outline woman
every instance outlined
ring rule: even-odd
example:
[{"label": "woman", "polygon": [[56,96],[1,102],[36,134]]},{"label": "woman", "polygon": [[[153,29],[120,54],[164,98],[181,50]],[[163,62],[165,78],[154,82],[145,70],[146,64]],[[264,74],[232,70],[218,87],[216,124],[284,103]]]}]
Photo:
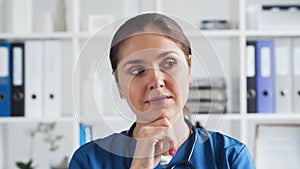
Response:
[{"label": "woman", "polygon": [[70,164],[70,169],[74,169],[129,168],[133,169],[147,168],[239,168],[244,169],[251,168],[255,168],[253,162],[246,146],[238,141],[234,139],[216,132],[211,132],[200,129],[196,129],[189,121],[184,118],[184,114],[188,112],[185,106],[188,97],[191,74],[192,57],[190,44],[179,25],[173,20],[164,15],[155,13],[149,13],[136,16],[125,22],[117,31],[112,41],[110,52],[110,59],[114,75],[121,97],[125,99],[132,110],[136,115],[136,121],[128,131],[121,132],[120,134],[114,134],[106,138],[93,141],[79,148],[74,154]]}]

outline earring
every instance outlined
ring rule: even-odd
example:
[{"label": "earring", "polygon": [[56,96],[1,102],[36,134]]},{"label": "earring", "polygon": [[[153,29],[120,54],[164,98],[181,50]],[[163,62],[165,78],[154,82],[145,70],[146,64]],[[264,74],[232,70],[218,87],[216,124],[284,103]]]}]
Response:
[{"label": "earring", "polygon": [[125,99],[125,97],[119,90],[119,93],[120,99]]}]

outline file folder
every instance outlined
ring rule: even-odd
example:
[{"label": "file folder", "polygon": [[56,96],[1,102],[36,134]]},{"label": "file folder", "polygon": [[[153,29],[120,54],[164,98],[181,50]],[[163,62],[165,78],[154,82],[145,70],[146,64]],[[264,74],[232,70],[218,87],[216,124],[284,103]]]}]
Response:
[{"label": "file folder", "polygon": [[4,1],[5,7],[3,8],[5,11],[5,16],[6,24],[4,24],[6,27],[6,32],[15,33],[30,33],[32,32],[33,12],[33,0],[7,0],[9,1]]},{"label": "file folder", "polygon": [[246,48],[246,64],[247,86],[247,112],[250,113],[255,113],[256,111],[256,78],[255,59],[255,48],[256,42],[254,41],[247,41]]},{"label": "file folder", "polygon": [[61,72],[62,74],[61,67],[61,58],[63,57],[61,54],[62,50],[60,41],[56,40],[46,40],[44,43],[44,59],[45,57],[44,64],[45,64],[44,69],[44,109],[44,116],[47,117],[61,117],[62,112],[61,107]]},{"label": "file folder", "polygon": [[24,44],[22,43],[12,43],[11,47],[12,61],[12,109],[11,115],[14,116],[24,116],[25,111],[24,108],[25,93],[24,92]]},{"label": "file folder", "polygon": [[300,38],[297,38],[293,40],[293,111],[297,113],[300,113]]},{"label": "file folder", "polygon": [[292,60],[291,51],[292,42],[290,39],[286,38],[279,38],[274,41],[275,43],[274,56],[275,54],[275,101],[276,105],[275,109],[276,113],[287,113],[292,112],[292,85],[291,58]]},{"label": "file folder", "polygon": [[273,41],[271,40],[260,40],[256,41],[256,67],[257,73],[256,77],[257,99],[256,98],[257,113],[273,113],[275,108],[274,89],[274,48]]},{"label": "file folder", "polygon": [[25,78],[25,116],[28,117],[42,117],[43,109],[43,96],[42,98],[43,87],[43,42],[38,40],[30,40],[25,42]]},{"label": "file folder", "polygon": [[0,117],[6,117],[11,115],[11,57],[10,50],[11,46],[10,43],[4,42],[0,42]]}]

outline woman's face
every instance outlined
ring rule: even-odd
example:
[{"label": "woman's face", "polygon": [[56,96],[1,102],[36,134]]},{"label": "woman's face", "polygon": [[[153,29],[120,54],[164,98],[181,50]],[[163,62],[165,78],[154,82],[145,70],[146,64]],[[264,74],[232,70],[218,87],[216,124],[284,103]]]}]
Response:
[{"label": "woman's face", "polygon": [[[141,34],[129,38],[122,47],[119,53],[119,62],[117,67],[118,79],[118,85],[120,92],[126,99],[130,107],[135,113],[137,117],[137,122],[147,123],[162,118],[175,119],[180,115],[187,100],[189,89],[190,75],[191,69],[188,65],[186,57],[182,51],[175,42],[161,35],[149,34]],[[189,62],[191,62],[191,56],[189,56]]]}]

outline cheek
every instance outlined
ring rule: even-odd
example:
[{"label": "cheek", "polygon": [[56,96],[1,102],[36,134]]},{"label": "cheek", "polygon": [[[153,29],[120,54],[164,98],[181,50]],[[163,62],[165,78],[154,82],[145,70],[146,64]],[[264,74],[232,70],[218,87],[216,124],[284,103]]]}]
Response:
[{"label": "cheek", "polygon": [[176,91],[177,98],[178,98],[177,102],[178,102],[184,106],[186,102],[188,97],[189,89],[190,77],[189,79],[190,73],[189,75],[188,71],[179,71],[181,72],[177,72],[176,76],[174,76],[173,80],[176,85],[173,85],[173,90]]},{"label": "cheek", "polygon": [[123,86],[127,88],[124,88],[126,93],[125,95],[128,103],[132,108],[139,110],[141,109],[140,104],[141,103],[143,99],[142,96],[144,95],[143,86],[139,80],[137,79],[130,79],[132,80],[127,80],[127,82],[125,86]]}]

